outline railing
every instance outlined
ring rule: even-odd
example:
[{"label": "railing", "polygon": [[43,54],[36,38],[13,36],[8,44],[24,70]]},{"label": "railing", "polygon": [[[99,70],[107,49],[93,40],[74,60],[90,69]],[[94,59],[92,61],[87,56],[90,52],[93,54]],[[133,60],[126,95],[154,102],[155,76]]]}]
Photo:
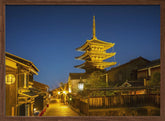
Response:
[{"label": "railing", "polygon": [[147,106],[151,106],[160,107],[160,95],[156,94],[151,94],[149,95],[145,94],[143,95],[118,95],[106,97],[92,97],[94,98],[90,97],[89,100],[89,109],[104,108],[109,108],[126,107],[134,107]]},{"label": "railing", "polygon": [[88,115],[89,106],[88,103],[87,103],[80,101],[80,106],[79,107],[80,113],[82,113]]},{"label": "railing", "polygon": [[[104,88],[90,89],[86,92],[88,95],[86,98],[82,97],[83,98],[73,97],[73,101],[71,103],[72,106],[79,109],[81,113],[88,115],[90,109],[102,109],[121,108],[128,108],[141,107],[152,106],[157,108],[158,110],[160,107],[160,87],[124,87],[121,87],[117,88]],[[94,97],[89,96],[89,94],[93,92],[94,91],[104,91],[104,94],[106,95],[106,91],[116,91],[120,92],[115,95],[111,96],[94,96]],[[138,91],[141,90],[145,90],[142,95],[141,92],[139,95]],[[128,93],[123,93],[125,92],[130,92]]]},{"label": "railing", "polygon": [[125,108],[134,107],[138,107],[151,106],[160,108],[160,95],[158,94],[144,94],[142,95],[121,95],[109,96],[95,97],[91,97],[84,99],[81,98],[81,99],[75,101],[75,106],[79,109],[81,113],[88,115],[89,110],[92,109],[100,109],[121,108],[121,107]]}]

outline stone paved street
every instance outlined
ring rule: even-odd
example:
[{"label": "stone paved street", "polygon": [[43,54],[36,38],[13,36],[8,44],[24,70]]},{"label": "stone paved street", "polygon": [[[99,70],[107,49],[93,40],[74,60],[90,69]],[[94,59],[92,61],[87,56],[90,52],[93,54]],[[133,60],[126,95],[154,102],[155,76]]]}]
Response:
[{"label": "stone paved street", "polygon": [[74,111],[70,108],[69,107],[68,105],[64,105],[63,103],[60,103],[60,101],[55,99],[52,99],[49,105],[49,106],[43,116],[79,116],[79,114]]}]

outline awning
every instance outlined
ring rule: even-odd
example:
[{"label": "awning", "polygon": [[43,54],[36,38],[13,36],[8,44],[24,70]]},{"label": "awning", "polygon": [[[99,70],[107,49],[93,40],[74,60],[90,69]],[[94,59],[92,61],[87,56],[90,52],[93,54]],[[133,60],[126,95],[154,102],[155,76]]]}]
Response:
[{"label": "awning", "polygon": [[30,97],[32,96],[33,97],[39,96],[37,95],[38,94],[32,91],[28,92],[23,92],[24,94]]},{"label": "awning", "polygon": [[40,93],[41,91],[35,88],[29,88],[30,91],[32,91],[36,93]]},{"label": "awning", "polygon": [[37,97],[38,95],[38,94],[32,91],[28,91],[30,92],[23,92],[19,94],[25,96],[30,97]]}]

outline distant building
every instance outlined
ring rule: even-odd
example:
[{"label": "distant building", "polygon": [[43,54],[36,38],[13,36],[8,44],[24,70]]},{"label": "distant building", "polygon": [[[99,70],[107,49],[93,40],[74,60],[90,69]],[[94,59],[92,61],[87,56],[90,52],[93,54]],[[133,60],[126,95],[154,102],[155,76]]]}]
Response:
[{"label": "distant building", "polygon": [[118,86],[122,84],[127,80],[129,81],[133,81],[137,80],[137,70],[142,67],[143,67],[148,64],[150,63],[150,61],[146,59],[143,58],[143,57],[140,57],[136,58],[130,61],[129,62],[119,66],[112,68],[109,70],[107,72],[109,85],[112,86],[118,85]]},{"label": "distant building", "polygon": [[68,98],[68,96],[67,96],[70,92],[69,93],[68,83],[62,83],[59,85],[61,86],[51,91],[53,95],[54,98],[59,99],[59,101],[60,101],[65,104],[67,102]]},{"label": "distant building", "polygon": [[[121,88],[125,88],[125,89],[128,88],[134,88],[132,89],[131,89],[127,90],[129,89],[125,90],[123,89],[123,91],[121,91],[121,95],[135,95],[146,94],[147,90],[146,92],[146,89],[144,89],[144,82],[142,81],[127,81],[127,80],[119,87]],[[137,88],[136,90],[136,87],[141,87],[141,89],[139,89]]]},{"label": "distant building", "polygon": [[36,93],[32,90],[29,88],[32,86],[33,80],[33,75],[38,75],[38,71],[39,71],[35,65],[32,62],[25,59],[21,58],[17,56],[6,52],[5,55],[6,74],[5,78],[6,90],[6,116],[32,116],[33,114],[33,106],[35,99],[38,95],[37,93]]},{"label": "distant building", "polygon": [[60,99],[60,96],[63,90],[62,91],[61,87],[59,87],[54,89],[50,92],[52,92],[52,96],[55,98]]},{"label": "distant building", "polygon": [[86,71],[86,73],[90,73],[97,70],[104,70],[104,69],[116,64],[116,62],[106,62],[102,61],[105,60],[114,56],[115,56],[116,53],[115,52],[107,53],[106,54],[106,50],[112,48],[115,44],[116,43],[111,43],[107,42],[97,39],[95,29],[95,15],[93,18],[93,38],[91,40],[87,40],[84,45],[83,45],[75,50],[80,51],[84,51],[86,52],[82,55],[78,57],[75,58],[81,60],[85,60],[85,62],[83,64],[75,66],[76,68],[85,69]]},{"label": "distant building", "polygon": [[40,111],[41,111],[45,108],[43,107],[46,107],[49,102],[49,91],[48,93],[49,89],[49,86],[45,84],[35,81],[33,81],[33,90],[37,90],[35,91],[39,94],[38,95],[35,99],[34,106],[35,110]]}]

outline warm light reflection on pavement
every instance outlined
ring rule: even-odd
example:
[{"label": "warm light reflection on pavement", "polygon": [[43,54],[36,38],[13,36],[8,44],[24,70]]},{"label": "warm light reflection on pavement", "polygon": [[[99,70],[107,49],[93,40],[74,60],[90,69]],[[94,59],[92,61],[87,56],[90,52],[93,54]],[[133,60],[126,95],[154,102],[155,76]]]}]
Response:
[{"label": "warm light reflection on pavement", "polygon": [[51,100],[51,104],[50,102],[49,106],[43,116],[79,116],[79,114],[75,112],[71,109],[70,109],[68,105],[63,105],[65,104],[58,102],[60,101],[53,99],[55,100]]}]

